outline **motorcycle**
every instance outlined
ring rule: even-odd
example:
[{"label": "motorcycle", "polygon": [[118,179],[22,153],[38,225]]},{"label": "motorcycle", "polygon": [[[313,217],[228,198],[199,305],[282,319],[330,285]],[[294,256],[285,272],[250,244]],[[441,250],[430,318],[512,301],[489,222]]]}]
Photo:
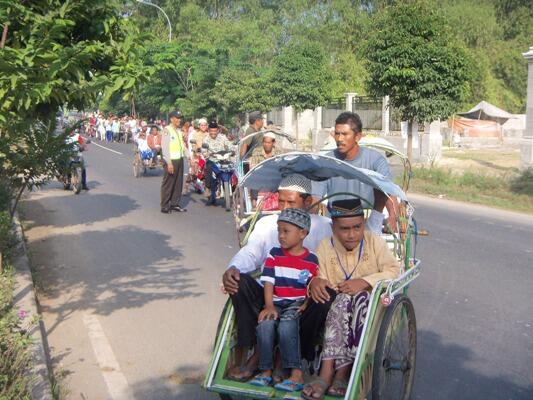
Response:
[{"label": "motorcycle", "polygon": [[[225,150],[217,152],[211,153],[211,159],[213,162],[212,169],[212,173],[219,183],[218,186],[219,190],[222,190],[225,203],[226,212],[231,210],[232,189],[234,181],[235,165],[233,158],[236,152],[229,150]],[[206,144],[201,146],[205,148]]]},{"label": "motorcycle", "polygon": [[84,160],[82,153],[85,149],[85,145],[92,141],[89,139],[77,139],[71,142],[74,147],[74,152],[69,158],[67,166],[58,178],[58,180],[62,183],[65,190],[73,190],[75,194],[79,194],[83,187]]}]

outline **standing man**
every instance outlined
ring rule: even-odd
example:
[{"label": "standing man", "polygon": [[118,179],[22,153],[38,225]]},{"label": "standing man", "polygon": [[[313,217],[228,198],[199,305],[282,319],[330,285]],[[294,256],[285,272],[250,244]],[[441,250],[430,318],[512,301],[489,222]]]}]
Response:
[{"label": "standing man", "polygon": [[182,115],[179,111],[170,112],[170,124],[164,129],[161,143],[164,168],[164,174],[161,189],[161,212],[167,214],[172,211],[183,212],[188,211],[179,205],[181,199],[183,187],[184,165],[184,158],[186,155],[186,150],[183,139],[183,133],[180,128],[181,125]]},{"label": "standing man", "polygon": [[260,134],[248,137],[258,132],[262,129],[264,122],[263,117],[260,111],[254,111],[249,114],[249,127],[246,129],[240,151],[240,156],[242,158],[253,149],[257,147],[262,144],[263,135]]},{"label": "standing man", "polygon": [[[342,160],[355,167],[369,169],[377,172],[388,178],[392,177],[391,171],[386,158],[374,150],[358,146],[362,136],[362,122],[358,114],[351,112],[343,112],[336,118],[334,136],[337,147],[334,151],[327,153],[326,155]],[[384,216],[383,211],[386,206],[389,216],[389,226],[391,230],[397,231],[396,216],[396,201],[394,197],[388,198],[383,192],[374,189],[356,180],[347,180],[339,177],[329,179],[326,184],[328,194],[346,192],[357,194],[364,201],[373,208],[367,222],[367,227],[377,234],[381,233]],[[339,200],[343,196],[332,199]]]}]

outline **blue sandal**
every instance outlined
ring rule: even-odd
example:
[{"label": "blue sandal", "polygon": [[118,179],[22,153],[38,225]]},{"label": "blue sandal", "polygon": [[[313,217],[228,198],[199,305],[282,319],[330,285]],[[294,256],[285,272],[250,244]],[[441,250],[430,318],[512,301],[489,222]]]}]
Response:
[{"label": "blue sandal", "polygon": [[266,387],[271,385],[273,380],[273,378],[269,376],[256,375],[249,383],[251,385],[261,387]]},{"label": "blue sandal", "polygon": [[304,387],[303,383],[298,383],[293,381],[289,379],[287,379],[282,382],[275,385],[276,389],[288,392],[301,391]]}]

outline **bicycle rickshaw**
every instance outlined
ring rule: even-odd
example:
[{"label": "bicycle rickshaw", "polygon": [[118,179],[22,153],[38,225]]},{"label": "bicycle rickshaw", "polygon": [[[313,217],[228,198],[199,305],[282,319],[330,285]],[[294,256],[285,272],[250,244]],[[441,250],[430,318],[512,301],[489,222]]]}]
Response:
[{"label": "bicycle rickshaw", "polygon": [[[398,225],[400,232],[384,236],[402,266],[398,279],[379,282],[372,290],[359,348],[351,373],[345,399],[370,399],[377,400],[408,399],[413,385],[416,359],[416,321],[413,306],[407,294],[408,286],[420,274],[420,261],[416,259],[416,225],[413,219],[413,209],[401,188],[376,172],[355,167],[334,158],[323,155],[295,152],[277,156],[264,161],[245,175],[240,182],[238,189],[275,191],[284,175],[295,173],[302,174],[314,181],[322,181],[334,177],[357,180],[390,196],[396,196],[399,202]],[[219,393],[221,399],[244,398],[257,398],[299,399],[301,392],[281,392],[272,387],[261,388],[226,379],[226,374],[235,364],[235,352],[236,334],[233,308],[229,299],[221,315],[213,352],[204,383],[206,390]],[[259,206],[249,223],[249,233],[262,212]],[[339,195],[351,195],[348,193],[331,194],[322,200]],[[404,162],[405,169],[409,169],[409,164]],[[319,364],[312,366],[316,372]],[[244,245],[246,238],[239,244]]]}]

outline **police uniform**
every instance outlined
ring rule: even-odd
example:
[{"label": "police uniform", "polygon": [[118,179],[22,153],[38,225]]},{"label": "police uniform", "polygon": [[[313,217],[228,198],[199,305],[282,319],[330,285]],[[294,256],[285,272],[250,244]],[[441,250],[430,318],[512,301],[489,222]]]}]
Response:
[{"label": "police uniform", "polygon": [[[178,128],[174,128],[171,124],[164,129],[162,140],[162,152],[164,164],[164,174],[161,189],[161,210],[179,209],[179,203],[181,199],[183,187],[184,167],[184,158],[186,150],[183,139],[183,132]],[[173,174],[168,173],[168,164],[172,163],[174,170]]]}]

